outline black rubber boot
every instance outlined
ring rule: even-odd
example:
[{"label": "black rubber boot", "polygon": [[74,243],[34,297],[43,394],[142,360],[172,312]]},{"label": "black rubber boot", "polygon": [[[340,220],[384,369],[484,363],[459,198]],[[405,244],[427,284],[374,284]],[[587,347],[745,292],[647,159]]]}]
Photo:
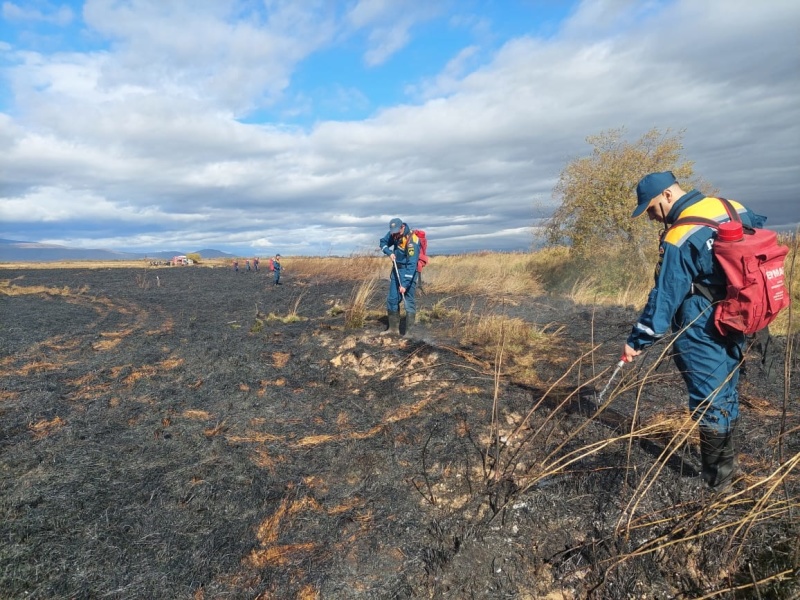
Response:
[{"label": "black rubber boot", "polygon": [[408,337],[412,337],[414,332],[415,326],[415,313],[406,313],[406,324],[404,336]]},{"label": "black rubber boot", "polygon": [[388,326],[386,330],[380,333],[383,335],[387,335],[391,334],[396,335],[400,335],[399,327],[400,323],[400,312],[388,312]]},{"label": "black rubber boot", "polygon": [[735,467],[736,459],[733,441],[735,425],[727,432],[720,432],[700,427],[702,474],[703,479],[714,492],[727,493],[731,490]]}]

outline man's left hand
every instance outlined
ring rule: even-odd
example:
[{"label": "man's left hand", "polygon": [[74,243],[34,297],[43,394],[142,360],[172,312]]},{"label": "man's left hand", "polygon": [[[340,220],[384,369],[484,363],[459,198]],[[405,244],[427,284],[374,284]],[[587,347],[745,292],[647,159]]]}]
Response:
[{"label": "man's left hand", "polygon": [[405,287],[401,286],[399,288],[400,293],[403,294],[405,293],[406,289]]},{"label": "man's left hand", "polygon": [[625,362],[632,362],[634,358],[640,355],[642,351],[634,350],[630,345],[626,344],[623,348],[622,355],[622,360]]}]

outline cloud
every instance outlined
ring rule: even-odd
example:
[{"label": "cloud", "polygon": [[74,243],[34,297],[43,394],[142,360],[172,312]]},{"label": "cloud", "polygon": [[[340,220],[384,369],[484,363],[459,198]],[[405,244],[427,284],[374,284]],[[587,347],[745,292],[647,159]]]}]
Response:
[{"label": "cloud", "polygon": [[112,41],[113,60],[104,65],[101,84],[110,87],[132,85],[175,98],[178,104],[185,99],[211,106],[219,106],[235,115],[242,115],[257,106],[274,104],[288,86],[291,74],[298,62],[329,41],[334,33],[332,22],[324,10],[314,11],[321,3],[310,3],[302,11],[295,2],[272,2],[270,12],[262,12],[256,4],[244,5],[230,0],[185,2],[163,2],[159,0],[133,0],[123,3],[107,0],[87,0],[84,11],[87,24]]},{"label": "cloud", "polygon": [[[354,51],[369,64],[365,78],[391,73],[391,57],[415,43],[415,28],[442,22],[446,3],[361,1],[353,4],[278,2],[264,4],[224,1],[88,0],[84,6],[85,27],[102,42],[85,51],[35,52],[11,43],[0,68],[14,96],[0,119],[0,221],[0,236],[80,245],[140,249],[248,248],[263,252],[276,245],[282,253],[348,253],[357,248],[374,248],[395,215],[428,232],[433,253],[486,249],[518,250],[530,246],[533,226],[552,208],[551,192],[561,170],[572,159],[590,153],[585,137],[623,125],[632,139],[655,127],[684,132],[685,157],[695,161],[696,171],[726,195],[750,203],[774,225],[797,222],[794,189],[800,173],[800,85],[796,33],[800,4],[775,0],[767,11],[750,2],[581,2],[554,36],[516,35],[488,55],[486,27],[454,50],[440,68],[395,84],[408,95],[373,104],[368,86],[354,77],[333,78],[326,101],[356,111],[372,104],[385,107],[363,118],[315,120],[310,96],[292,80],[298,66],[311,55]],[[299,99],[296,114],[311,113],[308,121],[287,121],[286,98]],[[242,118],[261,111],[259,122]]]},{"label": "cloud", "polygon": [[48,23],[59,26],[68,26],[73,20],[74,14],[71,8],[65,5],[55,6],[47,2],[39,2],[40,8],[31,7],[30,5],[23,7],[13,2],[5,1],[2,5],[1,13],[3,18],[10,22],[22,22],[26,21]]},{"label": "cloud", "polygon": [[365,63],[369,66],[374,67],[382,64],[398,51],[406,46],[411,38],[411,28],[435,17],[445,8],[442,1],[410,0],[400,3],[389,0],[359,0],[345,17],[353,29],[367,31],[368,47],[364,54]]},{"label": "cloud", "polygon": [[473,45],[462,49],[458,54],[445,65],[444,69],[433,78],[408,87],[409,94],[420,97],[424,100],[428,100],[449,95],[458,89],[461,81],[473,65],[474,59],[480,51],[478,47]]}]

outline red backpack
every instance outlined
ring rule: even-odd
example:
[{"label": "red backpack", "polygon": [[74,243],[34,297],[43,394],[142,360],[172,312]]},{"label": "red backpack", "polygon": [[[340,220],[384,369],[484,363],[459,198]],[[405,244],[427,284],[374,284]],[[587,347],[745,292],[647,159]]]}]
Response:
[{"label": "red backpack", "polygon": [[759,229],[743,225],[736,209],[725,198],[719,198],[730,218],[730,222],[722,223],[700,217],[679,218],[672,226],[692,224],[710,226],[718,232],[713,245],[713,253],[725,273],[727,284],[727,296],[717,304],[714,315],[715,327],[723,335],[733,332],[742,332],[749,335],[761,330],[774,320],[780,312],[790,304],[790,296],[785,283],[784,261],[789,249],[778,243],[776,232],[766,229]]},{"label": "red backpack", "polygon": [[427,241],[426,234],[424,230],[413,230],[412,233],[416,235],[419,241],[420,250],[417,265],[417,271],[421,272],[428,263],[429,259],[427,252]]}]

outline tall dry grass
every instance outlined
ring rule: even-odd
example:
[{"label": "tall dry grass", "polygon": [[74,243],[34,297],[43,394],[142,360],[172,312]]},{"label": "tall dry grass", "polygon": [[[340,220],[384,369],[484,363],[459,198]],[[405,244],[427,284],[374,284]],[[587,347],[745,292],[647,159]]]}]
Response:
[{"label": "tall dry grass", "polygon": [[349,329],[357,329],[364,326],[370,312],[370,305],[378,285],[379,278],[378,273],[374,273],[373,275],[363,280],[360,285],[354,287],[345,310],[345,327]]},{"label": "tall dry grass", "polygon": [[655,262],[643,261],[627,249],[619,246],[598,247],[591,256],[575,256],[569,248],[559,247],[544,249],[535,253],[537,260],[535,269],[548,294],[566,297],[578,304],[593,305],[606,305],[617,304],[625,306],[633,305],[639,306],[644,304],[653,282],[653,270]]},{"label": "tall dry grass", "polygon": [[538,295],[543,293],[543,289],[534,269],[536,258],[532,253],[478,253],[458,255],[432,257],[424,271],[423,278],[425,289],[437,293],[497,297],[508,295]]},{"label": "tall dry grass", "polygon": [[374,254],[357,253],[346,257],[282,257],[281,263],[288,273],[306,278],[348,282],[369,280],[389,268],[386,256],[378,256]]}]

